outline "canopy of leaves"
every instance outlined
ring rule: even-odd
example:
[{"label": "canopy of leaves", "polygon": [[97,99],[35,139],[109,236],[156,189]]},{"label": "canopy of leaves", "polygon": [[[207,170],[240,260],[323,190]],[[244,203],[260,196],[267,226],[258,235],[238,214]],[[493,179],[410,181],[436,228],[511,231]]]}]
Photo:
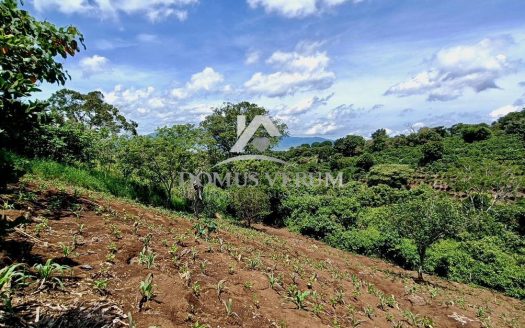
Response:
[{"label": "canopy of leaves", "polygon": [[62,89],[53,94],[48,100],[50,114],[57,124],[62,125],[68,122],[72,122],[80,124],[89,129],[106,131],[112,134],[118,134],[122,132],[127,132],[136,135],[138,124],[132,121],[128,122],[115,106],[105,102],[103,94],[99,91],[95,91],[85,94],[75,91],[67,89]]},{"label": "canopy of leaves", "polygon": [[0,98],[5,99],[14,99],[25,96],[37,90],[34,83],[46,81],[50,83],[64,84],[68,75],[64,70],[62,64],[54,60],[58,56],[64,58],[75,55],[79,50],[79,46],[84,40],[82,35],[74,26],[58,27],[49,22],[36,20],[26,11],[19,9],[17,0],[1,0],[0,5],[0,51],[2,55],[0,59]]}]

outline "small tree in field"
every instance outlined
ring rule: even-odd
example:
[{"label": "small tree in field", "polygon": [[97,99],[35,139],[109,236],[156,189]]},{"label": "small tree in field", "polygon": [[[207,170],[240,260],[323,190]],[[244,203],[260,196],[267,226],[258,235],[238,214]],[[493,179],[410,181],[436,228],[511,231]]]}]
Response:
[{"label": "small tree in field", "polygon": [[249,227],[253,222],[261,220],[270,213],[270,203],[269,196],[262,190],[256,187],[250,186],[245,187],[240,187],[232,191],[231,202],[237,216],[240,220],[245,220]]},{"label": "small tree in field", "polygon": [[454,201],[444,197],[430,196],[432,197],[419,198],[397,205],[394,211],[393,224],[400,236],[412,240],[415,244],[417,248],[418,258],[418,279],[423,281],[423,268],[428,249],[435,243],[442,239],[457,236],[463,227],[463,222],[459,207]]}]

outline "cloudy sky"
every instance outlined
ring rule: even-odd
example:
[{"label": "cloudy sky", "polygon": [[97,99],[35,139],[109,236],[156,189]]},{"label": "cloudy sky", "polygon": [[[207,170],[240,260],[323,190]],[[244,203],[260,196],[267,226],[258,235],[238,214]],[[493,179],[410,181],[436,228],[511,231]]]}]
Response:
[{"label": "cloudy sky", "polygon": [[[66,86],[83,92],[102,90],[108,102],[119,107],[127,117],[138,122],[141,133],[151,133],[156,127],[185,122],[197,123],[214,107],[226,102],[250,101],[266,107],[272,114],[286,122],[293,136],[313,135],[334,138],[349,134],[367,135],[379,128],[387,128],[390,134],[403,133],[424,126],[451,125],[457,122],[490,122],[505,114],[525,106],[525,0],[179,0],[28,0],[24,7],[37,17],[62,25],[75,24],[85,34],[87,50],[64,62],[72,78]],[[48,97],[58,87],[44,84],[40,97]]]}]

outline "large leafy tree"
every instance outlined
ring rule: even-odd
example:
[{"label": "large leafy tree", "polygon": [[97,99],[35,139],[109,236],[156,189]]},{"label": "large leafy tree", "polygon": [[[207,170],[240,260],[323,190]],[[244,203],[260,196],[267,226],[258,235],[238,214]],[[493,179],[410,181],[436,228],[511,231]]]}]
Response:
[{"label": "large leafy tree", "polygon": [[171,201],[172,193],[180,178],[180,174],[183,172],[197,173],[205,168],[207,161],[207,151],[206,144],[208,144],[203,130],[189,124],[161,128],[156,131],[155,136],[138,136],[130,139],[123,154],[125,156],[122,160],[122,170],[125,175],[133,174],[138,178],[147,180],[153,186],[160,186],[163,190],[165,194],[165,201],[167,206],[171,206]]},{"label": "large leafy tree", "polygon": [[363,137],[354,135],[350,135],[336,140],[334,144],[336,151],[346,156],[354,156],[359,155],[363,151],[365,144],[365,140]]},{"label": "large leafy tree", "polygon": [[84,40],[82,34],[74,26],[58,27],[49,22],[37,20],[26,11],[19,8],[17,0],[0,0],[0,7],[0,139],[1,145],[16,149],[24,144],[26,133],[39,125],[39,120],[44,111],[44,106],[37,102],[20,102],[21,98],[29,96],[35,91],[39,91],[38,84],[44,82],[64,84],[69,76],[61,63],[57,61],[57,57],[67,58],[79,52]]},{"label": "large leafy tree", "polygon": [[103,94],[99,91],[95,91],[85,94],[75,91],[67,89],[62,89],[53,94],[48,101],[51,115],[56,122],[62,125],[67,122],[79,124],[91,130],[104,130],[111,134],[118,134],[125,132],[136,135],[138,124],[132,121],[128,122],[124,116],[120,113],[118,108],[105,102]]},{"label": "large leafy tree", "polygon": [[[238,115],[245,115],[248,123],[257,115],[269,115],[269,113],[265,108],[249,102],[242,102],[235,104],[227,103],[220,107],[214,109],[212,114],[208,115],[200,125],[214,141],[210,146],[210,154],[214,163],[219,161],[225,158],[237,140],[236,124]],[[283,135],[286,131],[286,126],[284,123],[276,122],[278,128]],[[259,129],[256,134],[257,137],[263,136],[267,136],[263,130]],[[278,142],[279,138],[270,138],[273,145]]]},{"label": "large leafy tree", "polygon": [[393,226],[398,232],[401,237],[409,239],[413,241],[416,247],[418,255],[418,279],[423,280],[423,269],[427,254],[428,249],[434,244],[440,240],[451,237],[457,236],[462,230],[464,226],[463,221],[463,217],[457,204],[453,201],[445,197],[440,197],[433,195],[428,195],[428,197],[422,197],[415,199],[396,205],[393,214]]}]

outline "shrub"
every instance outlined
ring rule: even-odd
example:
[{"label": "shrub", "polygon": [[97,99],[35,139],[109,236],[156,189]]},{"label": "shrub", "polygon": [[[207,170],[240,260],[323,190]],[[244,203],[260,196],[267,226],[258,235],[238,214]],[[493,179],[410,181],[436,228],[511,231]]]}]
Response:
[{"label": "shrub", "polygon": [[254,186],[247,186],[245,187],[239,187],[232,190],[231,197],[231,204],[238,218],[245,221],[249,226],[255,221],[260,221],[266,216],[270,214],[270,201],[268,195],[262,190]]},{"label": "shrub", "polygon": [[431,141],[423,145],[421,149],[422,153],[421,164],[424,165],[430,163],[431,163],[442,158],[443,156],[444,150],[444,146],[442,142],[435,141]]},{"label": "shrub", "polygon": [[375,163],[373,155],[370,154],[370,153],[366,153],[358,157],[356,162],[356,166],[361,169],[365,171],[368,171]]},{"label": "shrub", "polygon": [[332,246],[365,255],[377,255],[382,254],[380,250],[384,247],[386,239],[379,230],[373,227],[370,227],[363,230],[358,230],[356,229],[344,231],[339,231],[327,237],[326,242]]},{"label": "shrub", "polygon": [[225,213],[229,204],[229,196],[228,192],[220,188],[210,184],[206,184],[204,188],[203,193],[203,209],[204,213],[207,217],[212,218],[218,213]]},{"label": "shrub", "polygon": [[461,134],[464,141],[468,143],[473,143],[473,142],[485,140],[490,138],[492,134],[492,131],[486,126],[481,125],[477,125],[475,126],[469,126],[465,127],[461,130]]},{"label": "shrub", "polygon": [[321,240],[339,231],[343,231],[343,227],[336,221],[335,217],[331,217],[325,214],[314,215],[310,214],[299,214],[298,212],[294,212],[286,221],[287,226],[292,230],[307,236]]},{"label": "shrub", "polygon": [[383,184],[396,188],[407,187],[408,185],[409,179],[413,171],[408,165],[398,164],[380,164],[371,168],[368,177],[368,184],[371,186]]},{"label": "shrub", "polygon": [[0,190],[6,189],[5,188],[8,183],[14,182],[24,173],[26,164],[24,160],[14,155],[13,153],[0,149]]}]

